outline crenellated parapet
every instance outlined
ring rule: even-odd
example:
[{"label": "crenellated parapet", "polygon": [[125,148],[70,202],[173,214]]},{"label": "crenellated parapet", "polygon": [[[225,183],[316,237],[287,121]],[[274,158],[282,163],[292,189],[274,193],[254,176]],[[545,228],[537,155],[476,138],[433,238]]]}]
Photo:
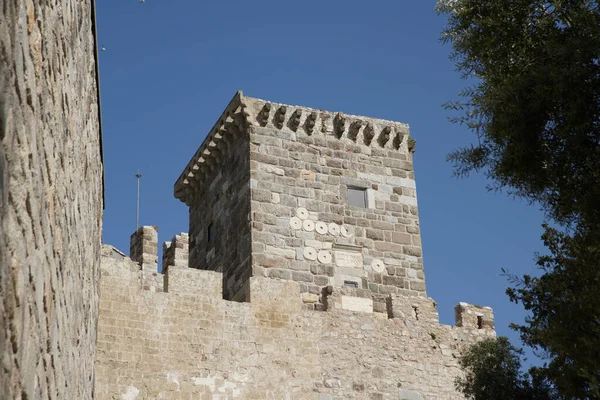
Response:
[{"label": "crenellated parapet", "polygon": [[299,135],[318,135],[331,136],[341,140],[348,140],[360,145],[399,150],[401,146],[409,138],[409,128],[407,124],[400,123],[386,120],[346,114],[339,112],[332,112],[304,107],[280,104],[254,98],[242,97],[242,101],[249,125],[271,128]]},{"label": "crenellated parapet", "polygon": [[169,266],[188,267],[189,251],[189,238],[188,234],[183,232],[177,235],[176,235],[169,241],[163,243],[162,270],[165,271]]},{"label": "crenellated parapet", "polygon": [[300,135],[329,137],[367,147],[391,150],[403,150],[407,152],[414,152],[417,143],[410,136],[409,125],[402,123],[379,119],[314,109],[306,107],[286,105],[244,96],[242,92],[238,91],[215,124],[176,182],[175,187],[175,197],[190,205],[194,188],[198,185],[221,163],[224,154],[238,137],[247,133],[248,127],[257,127],[270,128],[295,137]]},{"label": "crenellated parapet", "polygon": [[495,330],[493,311],[492,308],[486,306],[472,305],[461,301],[455,308],[455,316],[456,326],[473,329],[478,329]]},{"label": "crenellated parapet", "polygon": [[[457,326],[440,325],[435,302],[430,298],[389,294],[387,298],[387,313],[377,312],[363,288],[324,286],[320,293],[300,293],[301,282],[253,275],[247,282],[246,302],[223,300],[223,273],[171,265],[155,277],[165,281],[163,293],[139,284],[144,275],[138,264],[113,247],[104,245],[102,254],[97,345],[95,399],[128,398],[135,394],[140,398],[203,398],[221,394],[230,398],[285,398],[290,393],[310,394],[309,399],[356,398],[444,399],[457,400],[465,398],[454,389],[454,380],[461,372],[458,363],[459,356],[465,347],[483,338],[495,336],[492,309],[462,303],[457,306]],[[321,297],[326,307],[319,310],[307,308],[314,296]]]}]

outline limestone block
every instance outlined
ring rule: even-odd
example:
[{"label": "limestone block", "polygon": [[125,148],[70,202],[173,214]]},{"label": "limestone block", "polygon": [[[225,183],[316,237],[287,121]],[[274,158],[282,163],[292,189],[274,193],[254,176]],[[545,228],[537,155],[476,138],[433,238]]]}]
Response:
[{"label": "limestone block", "polygon": [[316,303],[319,301],[319,297],[317,294],[309,293],[302,293],[302,301],[305,303]]},{"label": "limestone block", "polygon": [[259,311],[268,311],[272,313],[291,314],[298,313],[301,309],[302,302],[300,296],[290,294],[299,294],[299,285],[297,282],[285,280],[276,280],[260,277],[252,277],[250,280],[250,290],[248,299],[253,309]]},{"label": "limestone block", "polygon": [[341,295],[341,308],[345,310],[359,312],[369,313],[373,313],[373,300],[371,299],[348,296]]},{"label": "limestone block", "polygon": [[190,268],[185,268],[174,266],[169,266],[166,274],[166,291],[173,294],[186,294],[199,295],[217,298],[221,298],[223,291],[223,277],[221,273]]},{"label": "limestone block", "polygon": [[399,392],[399,399],[402,400],[422,400],[422,397],[420,393],[403,389],[402,388]]}]

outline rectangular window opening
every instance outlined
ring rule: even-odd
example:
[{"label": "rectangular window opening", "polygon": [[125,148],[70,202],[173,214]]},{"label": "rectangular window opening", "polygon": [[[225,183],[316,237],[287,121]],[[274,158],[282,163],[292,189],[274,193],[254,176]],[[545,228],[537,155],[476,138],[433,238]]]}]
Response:
[{"label": "rectangular window opening", "polygon": [[367,190],[363,188],[357,188],[347,187],[347,201],[349,205],[363,208],[367,208]]},{"label": "rectangular window opening", "polygon": [[345,287],[358,288],[358,283],[353,281],[344,281],[344,285]]},{"label": "rectangular window opening", "polygon": [[477,316],[477,325],[478,329],[482,329],[483,327],[483,316]]},{"label": "rectangular window opening", "polygon": [[213,223],[210,223],[207,229],[207,243],[209,243],[213,240],[214,234],[214,228]]}]

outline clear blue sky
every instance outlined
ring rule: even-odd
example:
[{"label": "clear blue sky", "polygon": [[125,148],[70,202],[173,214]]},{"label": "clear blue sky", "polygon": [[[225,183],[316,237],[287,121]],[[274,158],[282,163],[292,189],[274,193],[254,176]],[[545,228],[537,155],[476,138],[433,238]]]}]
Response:
[{"label": "clear blue sky", "polygon": [[453,178],[451,165],[444,160],[448,152],[473,140],[471,132],[448,122],[442,103],[456,98],[464,83],[448,58],[449,48],[438,41],[445,20],[434,12],[435,1],[259,1],[225,1],[105,0],[97,3],[99,40],[107,50],[100,52],[100,68],[105,164],[106,200],[103,241],[129,253],[129,236],[135,228],[136,173],[139,167],[142,174],[140,223],[144,225],[158,225],[160,242],[188,229],[188,208],[173,197],[173,184],[235,92],[242,89],[247,95],[277,102],[407,122],[418,145],[414,156],[428,295],[437,300],[442,323],[454,324],[453,306],[460,301],[491,306],[495,312],[497,333],[516,338],[507,323],[521,321],[524,315],[521,306],[510,304],[504,292],[508,281],[500,275],[502,266],[517,274],[536,272],[533,261],[534,251],[543,250],[540,239],[543,216],[536,208],[502,194],[487,192],[481,175],[460,180]]}]

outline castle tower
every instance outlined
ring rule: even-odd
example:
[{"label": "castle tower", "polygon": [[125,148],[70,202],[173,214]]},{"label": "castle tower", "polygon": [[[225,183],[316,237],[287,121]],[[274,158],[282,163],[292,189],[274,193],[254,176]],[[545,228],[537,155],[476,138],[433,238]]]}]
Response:
[{"label": "castle tower", "polygon": [[299,281],[302,292],[316,295],[313,307],[321,307],[316,299],[326,286],[343,287],[359,297],[372,299],[374,311],[385,312],[385,298],[392,294],[426,297],[414,172],[412,158],[415,146],[407,124],[301,107],[284,105],[247,97],[238,91],[175,183],[175,196],[190,207],[189,247],[189,267],[222,272],[224,298],[241,301],[246,298],[248,277],[259,276]]}]

